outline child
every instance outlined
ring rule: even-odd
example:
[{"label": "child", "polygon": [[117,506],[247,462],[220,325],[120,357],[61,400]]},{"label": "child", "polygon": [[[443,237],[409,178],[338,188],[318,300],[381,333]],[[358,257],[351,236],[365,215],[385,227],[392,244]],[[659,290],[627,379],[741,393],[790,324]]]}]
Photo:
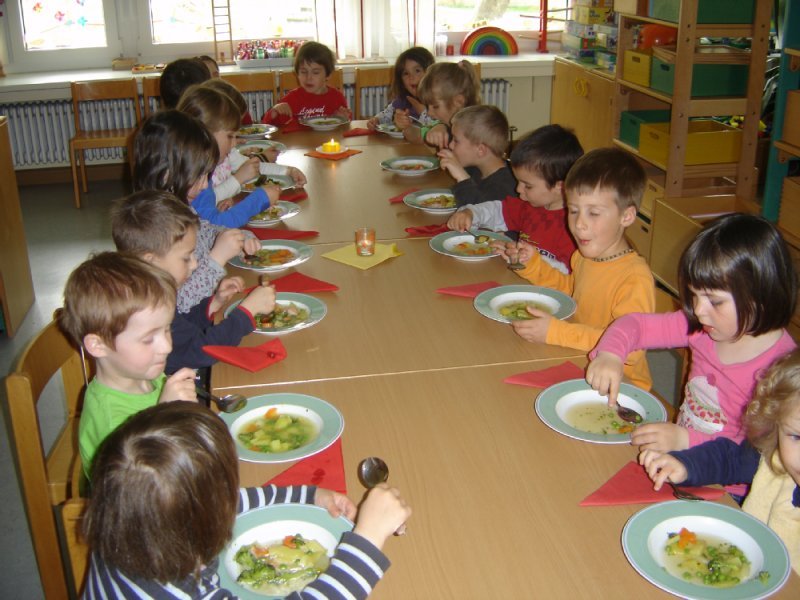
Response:
[{"label": "child", "polygon": [[463,60],[458,63],[436,63],[430,66],[418,85],[417,94],[420,100],[426,105],[428,117],[437,121],[421,127],[411,127],[411,118],[407,115],[396,115],[395,122],[403,131],[405,139],[414,143],[423,142],[440,150],[448,147],[450,139],[449,128],[451,117],[462,108],[480,103],[480,81],[470,61]]},{"label": "child", "polygon": [[216,60],[210,56],[206,55],[200,55],[194,58],[202,62],[209,72],[211,79],[215,79],[220,77],[220,72],[218,64]]},{"label": "child", "polygon": [[[630,247],[624,235],[625,229],[634,223],[646,182],[646,174],[636,159],[626,152],[615,148],[602,148],[591,151],[577,160],[569,171],[564,184],[566,194],[569,229],[579,245],[571,260],[572,273],[567,275],[547,262],[530,244],[523,244],[519,251],[510,243],[503,251],[509,259],[518,258],[527,265],[517,274],[537,285],[556,289],[573,297],[578,306],[571,322],[554,319],[549,313],[528,307],[532,319],[515,321],[512,325],[517,334],[529,341],[553,344],[589,351],[596,345],[606,327],[622,315],[633,312],[652,312],[655,307],[655,290],[653,277],[645,260]],[[646,390],[650,389],[652,382],[643,351],[629,357],[624,372],[634,384]]]},{"label": "child", "polygon": [[452,135],[449,147],[438,152],[441,168],[447,170],[456,181],[452,189],[458,207],[507,197],[514,194],[517,182],[505,159],[505,153],[508,146],[508,121],[500,109],[487,105],[464,107],[452,117],[451,123]]},{"label": "child", "polygon": [[687,347],[691,349],[691,364],[677,423],[647,424],[635,429],[631,437],[632,444],[661,452],[686,449],[717,437],[726,437],[738,442],[744,437],[741,421],[745,406],[752,393],[758,373],[796,346],[786,329],[794,310],[797,288],[796,277],[788,248],[775,227],[760,217],[742,214],[729,214],[712,222],[701,231],[683,253],[679,268],[679,292],[683,310],[668,314],[644,315],[633,314],[623,317],[609,327],[592,354],[586,377],[588,383],[615,405],[622,372],[622,362],[631,350]]},{"label": "child", "polygon": [[[162,190],[170,192],[189,205],[208,184],[208,177],[218,161],[219,154],[215,140],[201,123],[189,115],[176,110],[158,111],[143,122],[134,139],[133,191],[148,190]],[[243,231],[213,225],[205,220],[201,220],[195,251],[198,267],[178,291],[178,311],[184,313],[212,294],[225,273],[224,266],[228,260],[244,251],[249,254],[256,252],[260,247],[260,242],[252,236],[246,236]]]},{"label": "child", "polygon": [[777,533],[787,547],[794,572],[800,575],[800,442],[800,351],[794,350],[774,363],[758,380],[753,398],[748,405],[744,419],[747,440],[738,444],[727,438],[718,438],[687,450],[666,454],[653,450],[643,450],[638,458],[654,482],[654,489],[659,490],[667,479],[677,484],[684,483],[691,485],[746,483],[752,485],[743,505],[743,510],[759,519]]},{"label": "child", "polygon": [[161,74],[159,84],[162,109],[175,109],[185,89],[194,84],[202,83],[210,78],[209,70],[202,61],[196,58],[189,59],[178,59],[167,64]]},{"label": "child", "polygon": [[172,346],[169,333],[175,306],[175,283],[166,273],[136,258],[112,252],[103,252],[89,258],[75,269],[69,277],[64,290],[64,307],[57,312],[58,325],[75,343],[93,357],[97,373],[86,388],[79,426],[78,443],[84,471],[89,475],[93,457],[102,440],[131,415],[157,403],[178,400],[196,400],[194,374],[191,369],[182,369],[167,379],[163,371]]},{"label": "child", "polygon": [[[387,124],[394,123],[400,129],[404,129],[412,123],[410,117],[416,118],[425,125],[431,123],[424,105],[417,97],[417,90],[419,83],[426,71],[435,61],[434,56],[424,47],[412,47],[401,53],[396,59],[392,81],[389,90],[389,94],[393,99],[389,105],[382,111],[368,120],[367,125],[369,129],[373,130],[380,124]],[[402,121],[403,127],[397,123],[400,116],[405,117]]]},{"label": "child", "polygon": [[295,54],[294,71],[298,79],[299,87],[288,92],[281,101],[266,112],[262,118],[262,123],[270,123],[282,126],[290,121],[316,117],[338,116],[349,120],[351,114],[344,96],[340,91],[326,84],[335,67],[335,58],[333,52],[326,46],[317,42],[310,41],[302,44]]},{"label": "child", "polygon": [[474,227],[481,227],[497,231],[509,231],[513,237],[524,234],[529,239],[534,241],[540,254],[554,266],[568,274],[570,260],[576,249],[576,244],[567,230],[566,211],[564,205],[564,181],[573,163],[582,156],[583,150],[576,136],[570,131],[558,125],[546,125],[520,138],[511,155],[510,160],[512,171],[518,182],[516,190],[520,198],[511,197],[462,208],[451,217],[447,224],[450,229],[461,231]]},{"label": "child", "polygon": [[[154,407],[135,416],[110,436],[99,452],[94,467],[95,478],[82,529],[92,551],[84,598],[233,598],[232,592],[221,588],[217,572],[221,567],[218,557],[232,536],[236,515],[264,506],[294,501],[324,507],[334,518],[343,515],[351,520],[356,514],[355,505],[344,495],[312,486],[239,488],[236,448],[225,424],[209,410],[196,404],[175,403]],[[387,538],[410,517],[411,511],[397,490],[382,484],[372,489],[362,503],[354,531],[344,533],[327,570],[301,592],[291,593],[288,598],[363,599],[368,595],[391,564],[381,550]]]},{"label": "child", "polygon": [[[166,271],[174,278],[177,287],[181,287],[197,265],[194,253],[199,222],[197,215],[187,206],[170,193],[150,190],[135,193],[116,205],[112,211],[112,236],[118,251],[131,254]],[[173,349],[168,356],[165,370],[168,374],[184,367],[197,369],[211,366],[217,361],[203,351],[205,345],[238,345],[242,338],[255,329],[254,315],[272,313],[275,303],[275,292],[273,287],[259,286],[249,293],[233,311],[217,325],[213,321],[214,316],[235,294],[244,290],[244,282],[239,276],[221,280],[215,294],[199,303],[185,314],[176,312],[171,327]]]}]

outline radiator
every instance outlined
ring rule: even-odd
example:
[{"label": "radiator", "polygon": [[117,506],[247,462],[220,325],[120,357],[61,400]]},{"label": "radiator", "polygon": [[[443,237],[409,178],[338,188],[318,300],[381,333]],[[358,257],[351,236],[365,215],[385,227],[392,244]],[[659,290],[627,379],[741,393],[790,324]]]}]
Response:
[{"label": "radiator", "polygon": [[[23,169],[69,166],[68,143],[75,130],[71,100],[55,100],[0,104],[0,114],[8,116],[9,129],[14,168]],[[81,120],[95,129],[123,128],[134,126],[134,113],[126,101],[98,101],[81,103]],[[507,113],[510,82],[503,79],[484,79],[481,86],[482,102],[496,106]],[[376,114],[388,104],[386,87],[371,87],[362,89],[363,114]],[[245,98],[252,116],[256,122],[273,103],[270,92],[245,92]],[[99,164],[123,161],[124,148],[88,150],[86,156],[88,164]],[[354,85],[346,85],[344,92],[349,105],[354,106]]]}]

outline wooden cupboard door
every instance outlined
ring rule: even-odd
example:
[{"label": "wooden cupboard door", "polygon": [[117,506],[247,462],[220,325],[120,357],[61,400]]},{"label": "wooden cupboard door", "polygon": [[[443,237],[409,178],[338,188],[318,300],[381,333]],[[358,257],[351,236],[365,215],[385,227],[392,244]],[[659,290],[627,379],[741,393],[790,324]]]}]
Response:
[{"label": "wooden cupboard door", "polygon": [[554,79],[552,88],[550,122],[573,129],[585,151],[612,144],[614,82],[579,65],[556,59],[554,65]]}]

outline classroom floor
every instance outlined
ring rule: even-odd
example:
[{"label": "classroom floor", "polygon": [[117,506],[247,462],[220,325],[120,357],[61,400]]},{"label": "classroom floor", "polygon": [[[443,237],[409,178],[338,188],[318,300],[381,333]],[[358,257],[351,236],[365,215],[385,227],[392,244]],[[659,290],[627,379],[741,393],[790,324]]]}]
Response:
[{"label": "classroom floor", "polygon": [[[113,181],[91,183],[89,195],[82,199],[83,209],[74,209],[71,183],[20,187],[20,197],[36,300],[13,340],[0,333],[0,372],[7,374],[21,350],[30,338],[50,321],[54,310],[62,305],[62,290],[69,273],[92,252],[113,249],[108,220],[108,209],[111,201],[127,193],[122,183]],[[0,415],[0,481],[6,482],[0,488],[0,588],[4,597],[32,600],[43,597],[8,439],[5,405],[5,387],[0,385],[0,399],[4,403]],[[678,399],[680,361],[673,352],[662,351],[648,353],[655,391],[672,403]],[[39,410],[46,446],[51,443],[63,417],[63,410],[56,401],[44,401]]]}]

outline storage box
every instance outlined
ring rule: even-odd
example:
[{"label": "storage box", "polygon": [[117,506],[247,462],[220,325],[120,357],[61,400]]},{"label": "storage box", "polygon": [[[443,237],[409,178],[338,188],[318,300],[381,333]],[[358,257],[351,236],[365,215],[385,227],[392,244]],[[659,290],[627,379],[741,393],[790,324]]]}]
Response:
[{"label": "storage box", "polygon": [[784,115],[783,128],[781,139],[785,142],[800,147],[800,90],[790,90],[787,95]]},{"label": "storage box", "polygon": [[588,38],[584,37],[580,37],[563,32],[561,38],[562,47],[566,50],[587,50],[594,49],[595,45],[595,37]]},{"label": "storage box", "polygon": [[[718,23],[722,24],[741,23],[752,23],[754,18],[754,8],[755,0],[699,0],[697,20],[698,23]],[[648,16],[659,19],[672,22],[679,22],[681,0],[649,0]]]},{"label": "storage box", "polygon": [[648,0],[614,0],[614,9],[616,12],[633,15],[643,15],[646,13],[647,9]]},{"label": "storage box", "polygon": [[653,179],[648,178],[643,195],[639,210],[639,212],[648,217],[652,218],[656,201],[664,197],[664,187]]},{"label": "storage box", "polygon": [[608,8],[601,8],[586,6],[574,6],[572,9],[572,18],[579,23],[586,24],[602,24],[607,22],[611,17],[612,9]]},{"label": "storage box", "polygon": [[783,182],[783,186],[778,224],[784,229],[793,235],[800,238],[800,177],[786,177]]},{"label": "storage box", "polygon": [[[749,66],[742,64],[694,64],[692,73],[691,97],[728,96],[746,96],[747,86]],[[662,60],[656,56],[652,56],[650,87],[655,90],[672,95],[674,87],[675,65]]]},{"label": "storage box", "polygon": [[573,6],[584,6],[604,8],[612,9],[614,5],[614,0],[573,0]]},{"label": "storage box", "polygon": [[[689,122],[684,165],[694,165],[737,162],[739,158],[742,139],[742,131],[713,120],[700,119]],[[670,146],[670,123],[652,123],[640,125],[639,152],[643,157],[660,165],[666,165]]]},{"label": "storage box", "polygon": [[614,53],[597,50],[595,50],[595,63],[599,66],[603,68],[607,69],[611,71],[615,70],[616,64],[616,54]]},{"label": "storage box", "polygon": [[566,23],[564,32],[571,35],[586,38],[596,38],[596,29],[597,25],[590,25],[579,23],[573,20],[566,21]]},{"label": "storage box", "polygon": [[623,79],[630,82],[647,87],[651,86],[650,84],[652,56],[650,52],[634,50],[626,50],[624,54],[624,62]]},{"label": "storage box", "polygon": [[639,111],[622,111],[620,119],[620,128],[619,139],[626,144],[638,149],[639,145],[640,127],[641,123],[668,123],[670,119],[670,110],[641,110]]},{"label": "storage box", "polygon": [[649,261],[651,245],[651,239],[652,231],[650,219],[642,214],[637,214],[637,217],[632,225],[625,230],[625,234],[628,240],[635,249],[645,260]]}]

